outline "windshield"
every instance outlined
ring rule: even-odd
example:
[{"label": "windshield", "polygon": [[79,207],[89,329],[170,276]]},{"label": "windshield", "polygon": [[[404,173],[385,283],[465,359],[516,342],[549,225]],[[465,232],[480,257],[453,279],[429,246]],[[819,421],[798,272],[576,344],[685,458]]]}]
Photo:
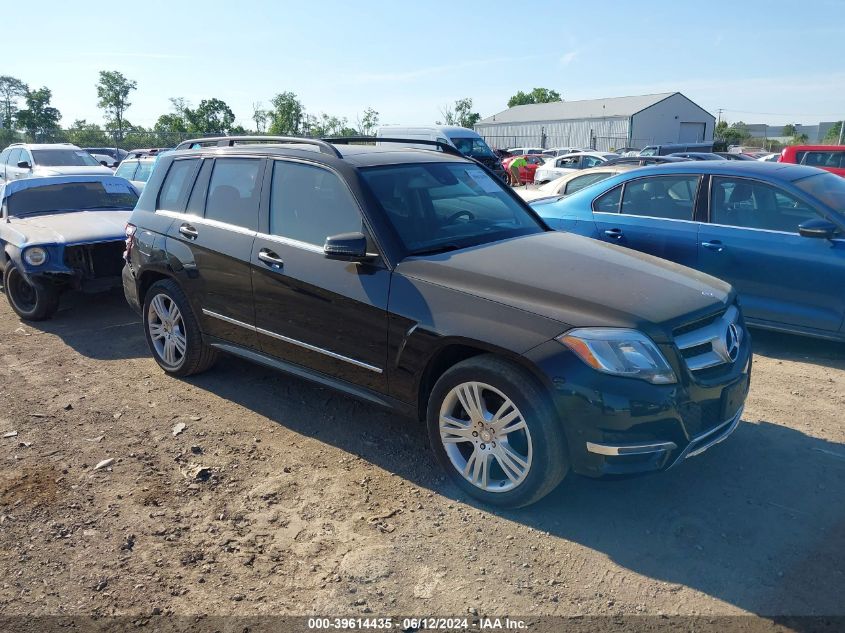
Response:
[{"label": "windshield", "polygon": [[132,210],[139,197],[126,182],[110,182],[94,181],[92,182],[77,182],[45,185],[21,190],[8,197],[8,211],[10,215],[19,217],[33,214],[60,211],[64,212],[97,209]]},{"label": "windshield", "polygon": [[452,137],[451,141],[462,154],[474,158],[495,158],[495,155],[483,139],[478,138],[456,137]]},{"label": "windshield", "polygon": [[412,254],[455,249],[532,233],[538,233],[544,230],[539,221],[508,193],[500,182],[477,166],[461,163],[425,163],[367,168],[360,173],[385,211],[387,217],[407,250]]},{"label": "windshield", "polygon": [[840,176],[829,173],[824,173],[800,179],[794,182],[797,187],[821,201],[833,209],[841,213],[845,213],[845,180]]},{"label": "windshield", "polygon": [[37,166],[100,166],[100,163],[95,159],[86,151],[82,150],[64,149],[52,149],[48,150],[32,150],[33,157]]}]

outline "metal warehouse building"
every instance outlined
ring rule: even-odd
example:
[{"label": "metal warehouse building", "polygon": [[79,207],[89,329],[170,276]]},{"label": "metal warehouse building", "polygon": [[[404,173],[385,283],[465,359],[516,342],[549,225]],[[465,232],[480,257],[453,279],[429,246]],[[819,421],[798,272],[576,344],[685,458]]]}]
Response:
[{"label": "metal warehouse building", "polygon": [[568,101],[517,106],[481,120],[474,128],[492,147],[504,149],[512,147],[527,146],[548,148],[572,146],[607,151],[624,147],[642,148],[647,145],[684,142],[709,142],[713,140],[715,117],[679,92],[577,101]]}]

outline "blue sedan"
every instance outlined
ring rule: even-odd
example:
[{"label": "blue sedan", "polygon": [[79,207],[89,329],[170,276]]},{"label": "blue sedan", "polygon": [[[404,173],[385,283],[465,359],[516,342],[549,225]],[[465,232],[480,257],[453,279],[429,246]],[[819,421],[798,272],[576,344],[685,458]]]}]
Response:
[{"label": "blue sedan", "polygon": [[627,172],[596,183],[566,197],[535,200],[531,205],[553,228],[573,232],[668,259],[728,281],[739,291],[747,322],[759,327],[845,341],[845,178],[814,168],[787,164],[737,161],[696,161],[653,166]]}]

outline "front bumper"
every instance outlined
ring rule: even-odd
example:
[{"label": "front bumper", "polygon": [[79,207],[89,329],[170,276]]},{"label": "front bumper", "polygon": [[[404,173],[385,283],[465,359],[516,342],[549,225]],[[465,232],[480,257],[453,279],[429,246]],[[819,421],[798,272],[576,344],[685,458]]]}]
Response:
[{"label": "front bumper", "polygon": [[679,361],[679,354],[666,353],[678,378],[678,383],[671,385],[655,385],[642,380],[609,375],[594,371],[556,341],[550,341],[528,352],[527,356],[540,370],[563,425],[569,448],[570,464],[574,472],[591,477],[638,474],[668,469],[726,439],[739,425],[748,389],[752,364],[750,337],[746,336],[736,361],[717,375],[706,380],[694,377]]}]

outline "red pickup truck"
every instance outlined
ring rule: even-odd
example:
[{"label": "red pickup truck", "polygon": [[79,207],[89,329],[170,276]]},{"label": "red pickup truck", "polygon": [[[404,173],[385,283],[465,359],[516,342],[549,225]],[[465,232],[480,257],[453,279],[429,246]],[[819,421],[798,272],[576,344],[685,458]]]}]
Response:
[{"label": "red pickup truck", "polygon": [[845,146],[837,145],[796,145],[784,148],[778,162],[800,164],[820,168],[845,177]]}]

